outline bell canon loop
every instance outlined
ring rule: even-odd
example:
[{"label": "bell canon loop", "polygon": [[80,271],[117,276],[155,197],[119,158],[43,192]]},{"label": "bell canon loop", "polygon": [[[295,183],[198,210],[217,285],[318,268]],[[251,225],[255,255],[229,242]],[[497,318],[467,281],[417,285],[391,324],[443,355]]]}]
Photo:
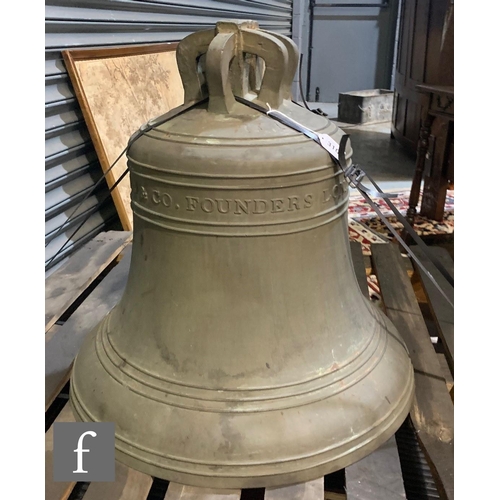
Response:
[{"label": "bell canon loop", "polygon": [[[363,296],[356,281],[350,253],[347,227],[348,184],[339,166],[333,165],[328,153],[307,137],[236,100],[235,95],[277,110],[317,132],[327,134],[339,143],[342,133],[334,123],[292,102],[290,88],[298,63],[297,47],[289,38],[260,29],[255,21],[219,21],[214,29],[195,33],[178,43],[177,61],[185,92],[185,103],[200,103],[145,133],[132,143],[128,151],[134,228],[130,275],[121,301],[87,337],[74,363],[70,399],[77,419],[115,422],[116,459],[150,475],[189,485],[223,488],[267,487],[303,482],[348,466],[376,449],[398,429],[409,411],[414,389],[413,369],[404,343],[389,319]],[[349,164],[353,149],[347,144],[346,157]]]}]

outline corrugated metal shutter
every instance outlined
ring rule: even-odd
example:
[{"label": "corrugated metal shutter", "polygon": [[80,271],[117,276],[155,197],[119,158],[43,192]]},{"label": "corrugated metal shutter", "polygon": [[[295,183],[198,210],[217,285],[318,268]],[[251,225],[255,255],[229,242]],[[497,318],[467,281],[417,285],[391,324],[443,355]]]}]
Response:
[{"label": "corrugated metal shutter", "polygon": [[46,118],[46,263],[50,260],[85,217],[92,213],[90,218],[63,251],[50,263],[52,267],[99,232],[119,224],[118,218],[111,199],[98,211],[97,204],[106,196],[107,188],[103,182],[97,192],[88,198],[78,212],[79,217],[70,225],[65,226],[63,233],[58,234],[59,229],[71,216],[76,207],[93,187],[102,173],[99,163],[62,59],[61,50],[76,47],[89,47],[177,41],[195,31],[211,28],[219,19],[252,19],[258,21],[261,27],[291,36],[292,0],[182,0],[177,2],[166,0],[46,0],[46,62],[45,66],[46,84],[45,102]]}]

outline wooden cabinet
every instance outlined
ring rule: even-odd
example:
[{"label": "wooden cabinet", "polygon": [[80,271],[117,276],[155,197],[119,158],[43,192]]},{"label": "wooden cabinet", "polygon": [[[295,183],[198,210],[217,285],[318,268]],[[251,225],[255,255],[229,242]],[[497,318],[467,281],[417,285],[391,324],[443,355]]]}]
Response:
[{"label": "wooden cabinet", "polygon": [[432,220],[442,220],[444,215],[444,207],[447,189],[454,179],[453,151],[454,147],[454,86],[430,85],[417,85],[422,109],[420,130],[415,171],[409,198],[409,207],[406,214],[409,222],[413,224],[420,195],[420,189],[423,178],[424,184],[420,214]]},{"label": "wooden cabinet", "polygon": [[449,86],[453,86],[453,0],[401,0],[401,15],[399,29],[398,48],[395,75],[395,92],[392,125],[392,135],[409,150],[416,152],[422,113],[421,97],[415,86],[422,84],[431,84]]},{"label": "wooden cabinet", "polygon": [[407,215],[409,222],[413,223],[419,198],[422,178],[424,185],[421,207],[421,215],[436,220],[442,220],[447,187],[453,182],[454,104],[454,15],[454,0],[401,0],[401,16],[400,20],[395,82],[395,90],[391,131],[393,137],[410,151],[417,153],[416,168],[411,190]]}]

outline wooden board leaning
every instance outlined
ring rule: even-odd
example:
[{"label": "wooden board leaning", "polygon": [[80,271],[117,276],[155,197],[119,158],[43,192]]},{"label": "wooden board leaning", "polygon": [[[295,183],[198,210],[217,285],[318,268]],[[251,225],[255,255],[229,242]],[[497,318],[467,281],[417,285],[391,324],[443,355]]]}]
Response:
[{"label": "wooden board leaning", "polygon": [[[149,120],[165,113],[183,102],[184,92],[177,66],[175,49],[178,43],[165,43],[161,44],[138,45],[104,48],[64,50],[62,54],[103,172],[107,172],[113,163],[127,145],[129,138],[140,126]],[[124,230],[132,230],[132,213],[130,205],[130,186],[129,177],[127,174],[111,194]],[[127,169],[126,159],[124,155],[106,176],[107,183],[111,187]]]}]

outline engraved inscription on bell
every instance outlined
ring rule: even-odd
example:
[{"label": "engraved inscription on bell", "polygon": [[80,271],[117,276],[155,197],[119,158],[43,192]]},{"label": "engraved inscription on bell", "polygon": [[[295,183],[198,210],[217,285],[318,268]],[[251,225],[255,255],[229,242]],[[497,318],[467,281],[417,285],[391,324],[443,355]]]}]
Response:
[{"label": "engraved inscription on bell", "polygon": [[[300,196],[292,195],[267,199],[259,198],[248,199],[232,198],[216,198],[184,195],[186,196],[179,197],[179,203],[175,202],[172,194],[155,189],[149,190],[145,187],[140,185],[140,197],[144,203],[149,202],[152,206],[160,204],[167,208],[181,209],[191,212],[203,212],[209,214],[215,212],[221,214],[244,215],[260,215],[268,213],[272,213],[293,212],[312,208],[315,203],[314,196],[311,192]],[[322,203],[338,199],[330,193],[332,190],[324,189]]]}]

